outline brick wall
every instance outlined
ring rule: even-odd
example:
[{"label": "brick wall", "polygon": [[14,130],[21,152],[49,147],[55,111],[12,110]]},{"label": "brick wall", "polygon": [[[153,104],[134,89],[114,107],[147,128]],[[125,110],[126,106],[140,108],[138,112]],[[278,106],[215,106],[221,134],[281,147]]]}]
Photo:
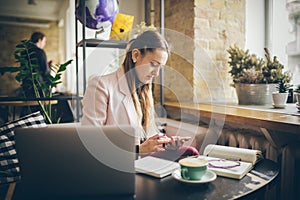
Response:
[{"label": "brick wall", "polygon": [[[245,45],[245,0],[188,0],[184,1],[176,0],[165,0],[165,18],[166,38],[169,42],[172,49],[172,53],[167,64],[173,69],[175,73],[171,74],[172,70],[168,69],[165,74],[165,101],[192,101],[196,102],[211,101],[236,101],[236,96],[234,88],[230,87],[231,79],[228,73],[229,67],[227,63],[228,57],[226,50],[230,45],[237,44],[242,47]],[[160,7],[160,1],[155,0],[155,26],[160,27],[159,17]],[[157,101],[159,96],[159,88],[155,86],[154,93]]]},{"label": "brick wall", "polygon": [[[194,86],[194,94],[198,101],[231,101],[235,98],[235,91],[231,86],[230,88],[231,79],[228,73],[229,67],[227,63],[228,59],[228,55],[226,51],[230,45],[237,44],[242,47],[245,45],[245,0],[195,0],[195,6],[194,10],[195,18],[194,28],[195,34],[195,43],[200,45],[196,45],[194,58],[194,75],[195,79]],[[202,56],[203,50],[207,55]]]},{"label": "brick wall", "polygon": [[[6,25],[0,24],[0,38],[5,38],[0,41],[0,45],[2,50],[0,52],[0,66],[18,66],[18,63],[15,62],[14,56],[15,46],[22,40],[26,39],[30,39],[32,32],[39,31],[43,32],[47,38],[47,43],[44,49],[47,55],[47,59],[51,60],[55,63],[60,63],[63,58],[62,52],[59,47],[59,32],[60,28],[58,27],[57,22],[51,22],[49,28],[41,28],[24,26]],[[13,95],[15,90],[19,87],[19,83],[15,79],[15,74],[5,73],[4,75],[0,75],[0,95]]]}]

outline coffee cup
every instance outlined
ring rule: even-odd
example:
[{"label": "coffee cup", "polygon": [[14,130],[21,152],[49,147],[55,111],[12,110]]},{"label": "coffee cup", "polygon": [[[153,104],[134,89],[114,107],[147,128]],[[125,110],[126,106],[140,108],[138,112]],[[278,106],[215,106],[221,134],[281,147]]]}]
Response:
[{"label": "coffee cup", "polygon": [[181,170],[181,177],[186,180],[201,180],[202,176],[206,173],[207,169],[208,161],[200,158],[194,157],[189,157],[179,160],[179,162]]}]

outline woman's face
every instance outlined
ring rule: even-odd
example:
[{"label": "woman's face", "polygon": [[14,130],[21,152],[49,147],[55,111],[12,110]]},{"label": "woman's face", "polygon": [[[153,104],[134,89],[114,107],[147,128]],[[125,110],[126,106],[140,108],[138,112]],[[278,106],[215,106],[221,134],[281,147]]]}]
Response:
[{"label": "woman's face", "polygon": [[168,53],[164,50],[160,49],[157,49],[152,52],[147,52],[143,57],[141,54],[139,50],[133,51],[133,60],[136,60],[135,67],[136,74],[140,82],[144,83],[145,84],[149,83],[155,77],[159,75],[159,73],[160,67],[165,65],[167,61],[168,57]]}]

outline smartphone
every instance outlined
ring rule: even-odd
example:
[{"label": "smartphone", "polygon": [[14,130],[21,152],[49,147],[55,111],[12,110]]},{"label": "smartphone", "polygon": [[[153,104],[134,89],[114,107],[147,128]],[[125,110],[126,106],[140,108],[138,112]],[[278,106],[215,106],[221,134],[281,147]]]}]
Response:
[{"label": "smartphone", "polygon": [[166,144],[164,148],[167,149],[175,150],[179,148],[183,145],[183,143],[191,139],[191,137],[187,136],[176,136],[176,137],[175,141],[170,142],[167,144]]}]

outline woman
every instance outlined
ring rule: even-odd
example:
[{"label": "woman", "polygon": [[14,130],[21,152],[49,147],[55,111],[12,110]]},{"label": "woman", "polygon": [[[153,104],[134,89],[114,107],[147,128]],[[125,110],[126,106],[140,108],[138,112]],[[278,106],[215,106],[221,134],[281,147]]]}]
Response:
[{"label": "woman", "polygon": [[[157,128],[154,122],[154,106],[151,86],[153,78],[159,75],[160,67],[166,64],[168,58],[169,50],[167,42],[161,36],[158,32],[150,31],[146,31],[133,40],[129,42],[123,65],[115,72],[111,74],[103,76],[97,76],[90,79],[86,92],[83,99],[83,112],[82,125],[130,125],[137,128],[138,136],[136,142],[140,153],[160,152],[165,150],[163,146],[175,140],[175,138],[161,137]],[[197,150],[193,149],[191,154],[198,154]]]}]

